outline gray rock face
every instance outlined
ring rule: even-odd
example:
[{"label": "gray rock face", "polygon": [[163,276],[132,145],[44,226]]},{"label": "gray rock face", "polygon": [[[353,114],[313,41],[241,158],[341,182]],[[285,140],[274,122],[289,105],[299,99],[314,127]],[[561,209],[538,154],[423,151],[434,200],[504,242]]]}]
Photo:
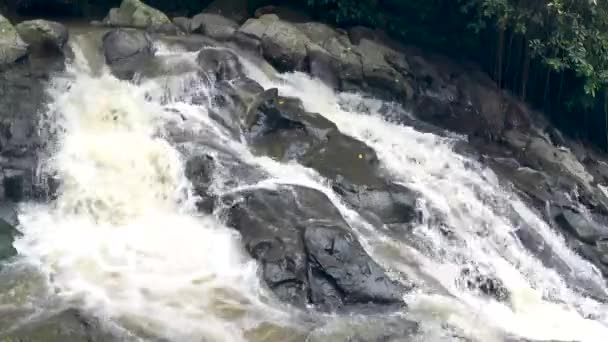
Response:
[{"label": "gray rock face", "polygon": [[571,210],[565,209],[555,217],[556,222],[566,231],[571,234],[577,239],[585,243],[592,245],[601,240],[608,239],[608,228],[602,226],[578,213]]},{"label": "gray rock face", "polygon": [[243,76],[242,67],[237,56],[234,52],[219,48],[209,47],[201,49],[197,57],[197,61],[203,72],[214,80],[220,81],[225,80],[232,80]]},{"label": "gray rock face", "polygon": [[31,55],[26,59],[0,69],[0,180],[2,186],[0,190],[0,201],[5,200],[18,201],[46,197],[48,193],[46,189],[46,180],[40,180],[36,176],[38,153],[47,141],[39,135],[39,123],[42,115],[46,110],[48,98],[45,88],[50,77],[55,73],[63,70],[64,60],[62,56],[42,57]]},{"label": "gray rock face", "polygon": [[106,33],[103,37],[103,50],[106,62],[116,76],[121,79],[131,79],[137,71],[141,71],[147,63],[149,63],[153,55],[153,50],[152,43],[149,36],[143,32],[131,29],[116,29]]},{"label": "gray rock face", "polygon": [[368,38],[360,39],[354,45],[347,34],[338,31],[324,24],[316,23],[290,23],[280,19],[276,14],[265,14],[256,19],[249,19],[237,31],[260,40],[262,55],[280,71],[306,71],[320,78],[329,85],[340,90],[355,91],[362,90],[384,98],[407,102],[411,101],[415,92],[411,84],[412,76],[409,71],[409,64],[402,55],[392,48]]},{"label": "gray rock face", "polygon": [[17,252],[13,246],[13,242],[18,233],[14,226],[7,222],[4,218],[0,218],[0,262],[11,257],[16,256]]},{"label": "gray rock face", "polygon": [[268,155],[279,160],[304,160],[307,154],[312,152],[328,139],[329,134],[337,132],[336,125],[329,121],[318,114],[305,112],[298,99],[279,97],[277,89],[269,89],[257,97],[254,102],[249,105],[245,122],[246,137],[257,153]]},{"label": "gray rock face", "polygon": [[32,20],[22,22],[16,26],[16,29],[24,41],[29,45],[31,49],[41,52],[61,52],[68,40],[68,31],[66,27],[59,23],[45,20]]},{"label": "gray rock face", "polygon": [[232,37],[239,25],[234,21],[226,18],[220,15],[207,13],[202,13],[193,17],[190,21],[189,32],[199,33],[220,41],[227,40]]},{"label": "gray rock face", "polygon": [[368,306],[380,309],[389,307],[402,305],[401,298],[408,288],[393,281],[385,275],[383,270],[368,256],[352,234],[347,224],[336,209],[322,193],[312,189],[295,186],[281,186],[278,190],[257,189],[241,192],[222,199],[229,206],[227,210],[228,224],[240,231],[247,249],[262,265],[264,280],[280,299],[301,307],[311,304],[324,311],[348,310],[352,306]]},{"label": "gray rock face", "polygon": [[104,24],[110,26],[123,26],[141,28],[156,30],[160,29],[164,26],[173,24],[169,18],[162,12],[152,7],[145,4],[139,0],[123,0],[120,7],[111,9],[107,16],[103,21]]},{"label": "gray rock face", "polygon": [[0,68],[6,65],[13,63],[27,54],[27,44],[22,39],[15,28],[13,26],[7,19],[0,14]]}]

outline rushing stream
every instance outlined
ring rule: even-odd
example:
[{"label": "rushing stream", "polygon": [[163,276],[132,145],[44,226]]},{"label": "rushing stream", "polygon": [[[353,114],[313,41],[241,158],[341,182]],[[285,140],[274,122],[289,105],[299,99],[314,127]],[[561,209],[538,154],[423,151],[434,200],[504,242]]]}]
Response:
[{"label": "rushing stream", "polygon": [[[223,341],[344,341],[356,330],[363,336],[396,324],[405,318],[421,323],[421,331],[412,341],[501,341],[520,338],[543,340],[605,342],[608,335],[608,306],[581,294],[567,279],[579,279],[605,292],[603,279],[591,266],[569,250],[559,236],[485,167],[452,151],[459,137],[441,137],[389,122],[379,113],[382,102],[353,94],[336,94],[319,81],[299,73],[272,75],[243,57],[247,75],[267,89],[277,87],[281,95],[301,98],[307,111],[320,113],[335,123],[342,132],[365,142],[377,152],[381,165],[395,181],[422,194],[423,221],[409,233],[377,229],[343,204],[319,174],[296,163],[280,163],[266,157],[254,156],[245,143],[234,137],[208,114],[213,104],[194,101],[197,96],[215,91],[207,80],[201,82],[193,72],[142,80],[137,84],[116,80],[87,47],[83,35],[71,43],[76,56],[65,75],[54,79],[48,87],[53,100],[46,121],[54,139],[42,169],[56,174],[63,181],[58,198],[48,205],[22,205],[19,216],[22,235],[15,244],[20,256],[6,272],[21,272],[26,268],[48,280],[48,287],[33,286],[21,301],[9,304],[35,312],[59,305],[73,305],[97,317],[124,335],[126,340]],[[418,285],[414,292],[403,296],[409,308],[402,313],[369,317],[305,314],[278,302],[260,281],[257,263],[243,249],[238,232],[223,225],[221,217],[198,214],[193,193],[185,174],[184,152],[193,146],[175,146],[165,130],[172,125],[187,125],[180,128],[224,149],[271,175],[260,183],[246,184],[228,170],[219,173],[212,189],[219,194],[246,187],[272,187],[282,183],[303,185],[323,191],[340,211],[374,259],[398,279],[404,273]],[[546,268],[521,245],[514,233],[521,223],[534,228],[573,271],[567,276]],[[457,284],[463,267],[472,264],[502,280],[511,295],[506,304],[467,290]],[[164,46],[158,46],[167,64],[191,64],[197,55]],[[39,277],[28,275],[24,281],[40,282]],[[451,235],[440,234],[440,227],[451,231]]]}]

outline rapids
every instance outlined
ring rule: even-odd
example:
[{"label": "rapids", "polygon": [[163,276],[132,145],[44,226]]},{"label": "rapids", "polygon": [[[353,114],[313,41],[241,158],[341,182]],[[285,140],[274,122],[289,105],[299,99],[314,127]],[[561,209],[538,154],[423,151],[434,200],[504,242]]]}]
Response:
[{"label": "rapids", "polygon": [[[266,157],[254,156],[244,141],[234,137],[210,116],[213,104],[193,101],[196,96],[215,92],[212,80],[199,80],[195,73],[185,72],[127,83],[114,78],[87,47],[87,35],[71,38],[75,57],[65,74],[49,82],[49,93],[53,99],[43,125],[53,133],[41,171],[54,174],[63,181],[57,199],[48,204],[23,204],[19,212],[21,237],[14,243],[20,256],[2,273],[33,284],[15,295],[0,297],[3,310],[12,310],[15,324],[58,307],[75,306],[96,317],[126,340],[213,341],[345,341],[356,331],[362,339],[398,325],[403,318],[421,323],[420,333],[411,341],[510,341],[519,339],[604,342],[608,333],[608,306],[582,294],[568,279],[579,279],[606,293],[601,276],[592,266],[569,250],[564,241],[487,168],[453,151],[460,137],[442,137],[391,122],[380,113],[383,102],[362,95],[336,93],[319,81],[301,73],[274,74],[242,55],[247,74],[266,89],[276,87],[282,95],[301,98],[307,111],[320,113],[335,123],[342,132],[365,142],[375,150],[383,167],[394,180],[422,194],[423,221],[409,233],[375,228],[343,203],[319,173],[295,163],[280,163]],[[221,195],[239,188],[271,187],[281,184],[298,184],[323,191],[344,216],[371,255],[397,279],[403,274],[417,283],[417,291],[403,296],[409,309],[397,314],[372,316],[307,314],[279,303],[259,279],[257,263],[243,249],[238,233],[224,225],[222,217],[197,213],[192,187],[184,175],[185,153],[196,146],[176,146],[168,136],[167,127],[172,124],[224,148],[239,159],[264,171],[269,177],[256,184],[241,182],[226,169],[214,181],[213,190]],[[506,304],[465,290],[458,282],[462,266],[474,265],[502,280],[512,295]],[[524,248],[514,233],[522,225],[533,227],[567,264],[573,273],[568,276],[547,268]],[[196,55],[160,43],[158,49],[168,66],[192,62]],[[452,235],[441,234],[440,229],[449,229]]]}]

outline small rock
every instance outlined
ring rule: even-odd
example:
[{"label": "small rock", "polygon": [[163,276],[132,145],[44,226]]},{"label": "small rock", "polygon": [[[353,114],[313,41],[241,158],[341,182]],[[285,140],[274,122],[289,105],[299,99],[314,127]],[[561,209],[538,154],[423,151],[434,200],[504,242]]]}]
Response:
[{"label": "small rock", "polygon": [[195,194],[201,198],[197,203],[198,210],[207,213],[211,213],[214,208],[215,196],[210,191],[209,187],[211,186],[213,173],[215,169],[215,163],[213,157],[208,154],[201,155],[197,155],[190,157],[186,163],[185,172],[186,176],[193,185]]}]

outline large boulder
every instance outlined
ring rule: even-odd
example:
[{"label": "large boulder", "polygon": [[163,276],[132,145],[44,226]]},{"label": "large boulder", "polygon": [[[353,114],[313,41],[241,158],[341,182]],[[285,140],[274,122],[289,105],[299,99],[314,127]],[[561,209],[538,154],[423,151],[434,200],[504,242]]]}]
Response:
[{"label": "large boulder", "polygon": [[570,234],[580,241],[594,246],[598,241],[608,239],[608,228],[597,223],[593,219],[582,214],[568,209],[564,209],[555,216],[555,220],[558,225],[569,234]]},{"label": "large boulder", "polygon": [[123,0],[119,8],[112,8],[103,21],[104,24],[110,26],[123,26],[150,29],[151,30],[160,30],[167,26],[173,26],[173,24],[169,18],[162,12],[152,7],[145,4],[139,0]]},{"label": "large boulder", "polygon": [[201,13],[192,18],[189,23],[188,32],[199,33],[221,41],[230,39],[234,35],[239,25],[234,21],[217,14]]},{"label": "large boulder", "polygon": [[235,53],[229,50],[215,47],[208,47],[201,49],[197,57],[197,62],[204,73],[214,81],[232,80],[243,76],[243,69],[238,57]]},{"label": "large boulder", "polygon": [[[312,22],[297,25],[298,29],[304,33],[314,44],[308,46],[308,54],[310,66],[310,70],[313,75],[320,78],[330,85],[341,90],[357,90],[359,86],[363,83],[363,68],[360,54],[351,43],[347,34],[336,30],[325,24]],[[331,75],[335,75],[334,79],[327,79]]]},{"label": "large boulder", "polygon": [[402,296],[410,288],[390,279],[381,267],[368,256],[338,211],[324,194],[316,190],[298,186],[277,186],[277,189],[251,189],[227,196],[223,200],[227,207],[228,224],[241,232],[247,250],[262,265],[263,279],[280,299],[297,306],[314,305],[317,309],[331,312],[363,307],[379,309],[402,305]]},{"label": "large boulder", "polygon": [[9,20],[4,17],[0,14],[0,68],[6,65],[13,63],[27,54],[27,46]]},{"label": "large boulder", "polygon": [[102,39],[102,43],[103,51],[106,62],[116,76],[121,79],[130,79],[138,72],[143,70],[147,64],[149,64],[154,54],[152,42],[148,34],[134,29],[114,29],[105,34]]},{"label": "large boulder", "polygon": [[290,71],[294,70],[307,71],[306,61],[307,51],[307,46],[310,42],[306,35],[305,35],[292,24],[282,21],[274,14],[271,14],[262,16],[258,19],[249,19],[238,31],[256,37],[261,40],[262,48],[264,57],[276,67],[280,71]]},{"label": "large boulder", "polygon": [[244,135],[255,153],[269,156],[277,160],[286,161],[295,160],[308,167],[312,168],[331,181],[335,191],[350,205],[372,222],[381,225],[394,226],[412,223],[420,217],[416,205],[419,195],[405,187],[389,182],[380,172],[378,159],[374,150],[361,141],[341,133],[334,123],[319,114],[306,112],[298,99],[281,97],[276,89],[269,89],[259,95],[247,105],[247,115],[244,120]]},{"label": "large boulder", "polygon": [[31,20],[22,22],[15,27],[21,37],[29,46],[33,51],[40,52],[57,52],[61,53],[68,40],[68,31],[66,27],[57,22],[42,20]]},{"label": "large boulder", "polygon": [[54,73],[60,71],[64,67],[63,58],[39,59],[35,56],[29,56],[29,58],[11,65],[7,68],[0,68],[0,185],[0,200],[5,199],[13,201],[30,200],[47,194],[45,180],[38,177],[37,169],[40,151],[44,149],[44,144],[50,140],[40,137],[46,130],[41,128],[41,115],[47,111],[46,106],[50,97],[46,91],[47,83]]}]

